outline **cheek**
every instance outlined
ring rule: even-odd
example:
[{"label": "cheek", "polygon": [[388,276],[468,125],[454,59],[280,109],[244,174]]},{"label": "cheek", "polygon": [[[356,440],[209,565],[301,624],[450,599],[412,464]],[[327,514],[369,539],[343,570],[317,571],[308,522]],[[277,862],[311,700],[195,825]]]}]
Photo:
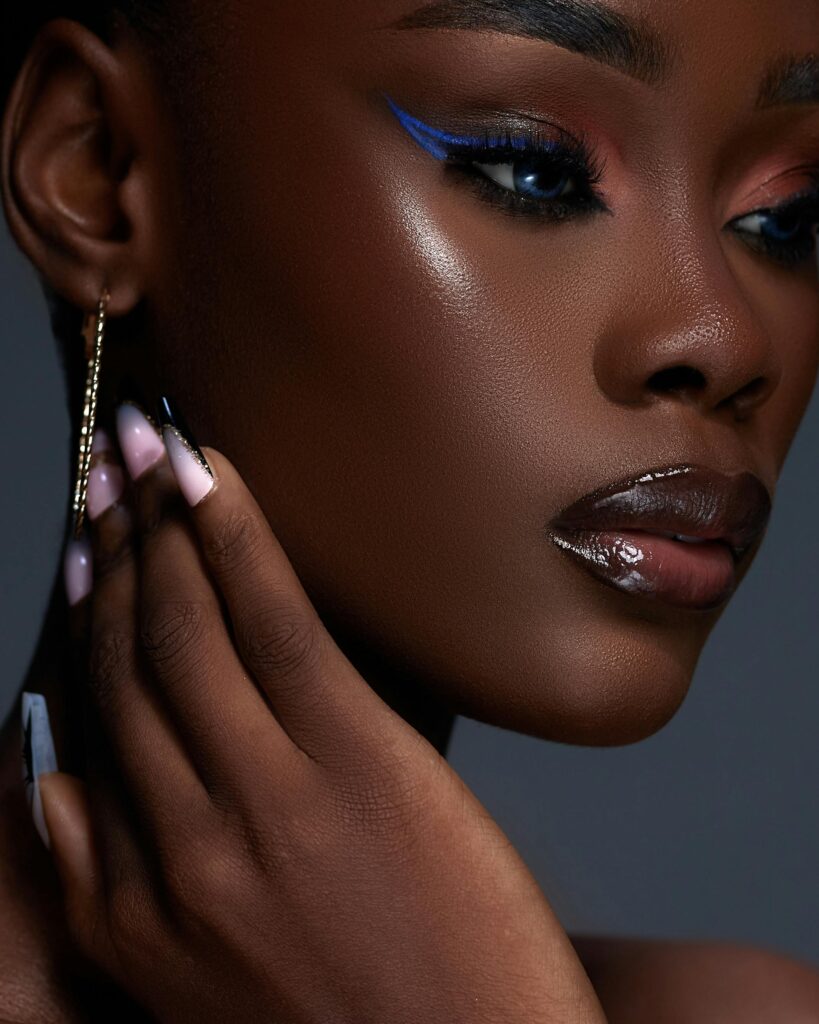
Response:
[{"label": "cheek", "polygon": [[753,297],[754,315],[765,330],[777,355],[781,374],[775,391],[748,427],[748,442],[771,480],[777,481],[814,390],[819,366],[819,287],[811,274],[796,277],[788,272],[772,274],[759,265],[753,278],[745,282],[746,294]]},{"label": "cheek", "polygon": [[783,374],[779,389],[765,410],[773,443],[777,469],[781,471],[814,390],[819,366],[819,288],[817,288],[814,302],[796,303],[781,310],[776,320],[776,337],[783,355]]},{"label": "cheek", "polygon": [[[532,275],[532,256],[498,259],[480,217],[432,209],[417,192],[385,191],[362,171],[345,177],[349,192],[342,210],[312,181],[309,206],[294,199],[270,224],[270,245],[241,257],[256,269],[251,307],[269,340],[250,322],[242,333],[253,369],[241,401],[245,419],[228,414],[218,428],[223,447],[247,477],[315,601],[349,629],[434,682],[460,712],[520,731],[588,743],[630,742],[659,728],[682,701],[711,620],[682,628],[661,621],[634,623],[592,581],[580,583],[544,536],[546,522],[579,486],[578,468],[590,462],[589,442],[605,427],[590,368],[596,315],[583,299],[582,267],[564,259],[562,270]],[[247,451],[250,423],[255,436],[271,439],[264,448]],[[599,459],[590,476],[611,471],[611,463]]]},{"label": "cheek", "polygon": [[[211,209],[198,211],[208,235],[196,245],[183,238],[180,249],[208,296],[207,312],[191,307],[178,330],[196,359],[167,360],[168,384],[212,429],[201,439],[223,449],[249,482],[318,608],[437,686],[459,711],[503,726],[566,741],[594,743],[629,742],[655,731],[673,714],[684,696],[714,616],[670,617],[659,608],[636,615],[626,601],[579,574],[544,537],[546,522],[570,499],[646,459],[646,439],[600,395],[592,371],[594,346],[610,303],[599,268],[554,236],[537,243],[513,244],[511,227],[490,229],[487,214],[418,184],[430,176],[392,167],[377,154],[347,151],[340,136],[321,149],[336,154],[328,181],[328,162],[307,151],[278,164],[272,152],[242,151],[242,169],[228,169],[213,191],[230,199],[216,217]],[[661,460],[665,438],[654,438],[652,461]]]}]

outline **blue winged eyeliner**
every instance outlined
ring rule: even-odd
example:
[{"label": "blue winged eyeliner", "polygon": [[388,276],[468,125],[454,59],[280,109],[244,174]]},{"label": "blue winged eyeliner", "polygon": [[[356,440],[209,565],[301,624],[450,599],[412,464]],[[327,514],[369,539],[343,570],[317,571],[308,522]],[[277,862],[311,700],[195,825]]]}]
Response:
[{"label": "blue winged eyeliner", "polygon": [[[444,160],[451,154],[448,147],[485,148],[488,140],[483,137],[451,134],[432,127],[401,108],[388,96],[384,94],[386,100],[399,122],[412,137],[428,152],[437,159]],[[509,136],[498,136],[496,142],[522,150],[531,149],[531,141],[523,137]]]}]

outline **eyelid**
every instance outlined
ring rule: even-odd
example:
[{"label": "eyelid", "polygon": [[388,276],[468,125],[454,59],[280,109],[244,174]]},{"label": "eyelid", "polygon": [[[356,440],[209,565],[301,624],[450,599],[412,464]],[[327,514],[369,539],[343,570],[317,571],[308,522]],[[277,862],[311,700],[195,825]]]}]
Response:
[{"label": "eyelid", "polygon": [[408,133],[425,149],[433,155],[436,159],[443,160],[447,159],[449,151],[440,143],[445,143],[449,145],[468,145],[472,140],[468,137],[455,135],[433,128],[397,106],[391,98],[384,93],[385,99],[398,120]]},{"label": "eyelid", "polygon": [[[560,149],[561,144],[579,149],[589,149],[588,144],[555,125],[542,121],[537,122],[540,131],[530,128],[511,131],[507,128],[498,129],[494,137],[486,132],[458,134],[435,128],[398,106],[387,94],[383,93],[384,98],[398,121],[411,137],[437,160],[444,161],[450,157],[452,148],[468,149],[486,149],[488,138],[493,144],[489,148],[527,151],[533,147],[533,140],[537,141],[537,148],[543,151]],[[544,126],[550,128],[554,138],[545,138]]]},{"label": "eyelid", "polygon": [[[741,197],[740,204],[753,203],[752,210],[775,209],[781,202],[787,202],[795,195],[810,193],[815,190],[819,191],[819,167],[813,162],[808,162],[769,174],[767,178]],[[797,181],[802,186],[795,192],[789,192],[786,184],[793,179],[793,187],[797,187]],[[759,196],[759,202],[754,202],[754,196]]]}]

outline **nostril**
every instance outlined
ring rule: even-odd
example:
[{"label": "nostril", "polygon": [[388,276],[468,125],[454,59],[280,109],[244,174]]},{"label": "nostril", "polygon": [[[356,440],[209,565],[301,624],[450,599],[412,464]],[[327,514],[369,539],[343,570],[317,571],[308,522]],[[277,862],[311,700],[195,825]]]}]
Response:
[{"label": "nostril", "polygon": [[727,398],[720,404],[732,406],[737,415],[741,417],[747,416],[753,409],[762,404],[773,390],[773,385],[768,378],[761,376],[756,378]]},{"label": "nostril", "polygon": [[688,392],[700,392],[704,390],[707,382],[703,373],[693,367],[685,365],[678,365],[663,369],[655,373],[649,378],[648,385],[649,389],[660,394]]}]

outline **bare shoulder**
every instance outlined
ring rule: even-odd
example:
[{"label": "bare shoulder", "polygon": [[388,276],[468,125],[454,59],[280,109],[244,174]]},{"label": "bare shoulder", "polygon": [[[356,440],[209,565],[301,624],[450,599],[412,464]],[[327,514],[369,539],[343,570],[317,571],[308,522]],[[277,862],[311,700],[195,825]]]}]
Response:
[{"label": "bare shoulder", "polygon": [[819,972],[807,964],[770,950],[747,945],[711,941],[691,942],[582,936],[570,936],[596,990],[610,1024],[699,1024],[706,1020],[711,1024],[819,1024]]}]

